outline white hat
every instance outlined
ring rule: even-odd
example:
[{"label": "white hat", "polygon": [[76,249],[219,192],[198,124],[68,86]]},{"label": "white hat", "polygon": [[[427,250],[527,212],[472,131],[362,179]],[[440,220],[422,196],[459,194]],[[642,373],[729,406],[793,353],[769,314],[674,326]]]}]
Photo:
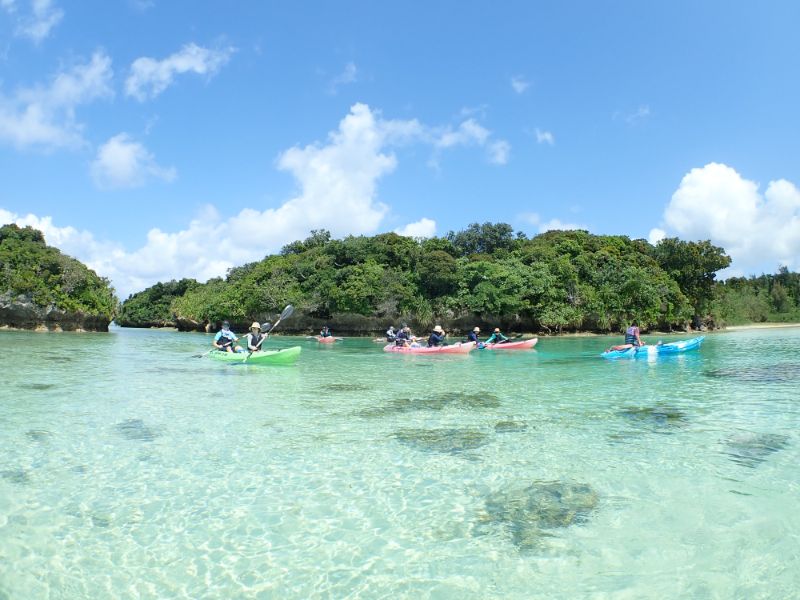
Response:
[{"label": "white hat", "polygon": [[443,333],[443,330],[441,326],[440,325],[436,325],[433,330],[435,332],[439,333]]},{"label": "white hat", "polygon": [[257,322],[253,322],[250,327],[251,331],[253,329],[259,329],[260,331],[261,327],[260,324]]}]

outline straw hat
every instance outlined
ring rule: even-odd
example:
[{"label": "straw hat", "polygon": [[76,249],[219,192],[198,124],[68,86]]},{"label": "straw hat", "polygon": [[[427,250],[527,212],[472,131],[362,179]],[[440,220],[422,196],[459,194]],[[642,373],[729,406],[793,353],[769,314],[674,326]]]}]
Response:
[{"label": "straw hat", "polygon": [[434,332],[441,333],[445,333],[440,325],[436,325],[433,329]]},{"label": "straw hat", "polygon": [[496,327],[494,330],[495,333],[500,333],[500,331],[501,331],[499,327]]},{"label": "straw hat", "polygon": [[477,326],[473,328],[473,332],[480,332],[480,328]]},{"label": "straw hat", "polygon": [[261,327],[259,323],[257,322],[253,322],[250,327],[250,330],[256,329],[261,330]]}]

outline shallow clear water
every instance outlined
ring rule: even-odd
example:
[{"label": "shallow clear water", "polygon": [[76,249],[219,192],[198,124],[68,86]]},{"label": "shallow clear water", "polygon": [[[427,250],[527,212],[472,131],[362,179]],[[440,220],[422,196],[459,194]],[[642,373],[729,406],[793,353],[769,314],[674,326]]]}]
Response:
[{"label": "shallow clear water", "polygon": [[160,331],[114,329],[110,334],[45,334],[0,332],[0,365],[6,378],[0,409],[0,598],[646,598],[790,598],[800,590],[800,355],[800,327],[708,335],[700,351],[656,360],[603,360],[597,356],[611,338],[543,338],[534,352],[474,352],[467,356],[389,356],[370,340],[348,339],[329,347],[299,338],[277,338],[271,346],[303,345],[300,361],[293,367],[233,366],[191,356],[207,349],[210,336]]}]

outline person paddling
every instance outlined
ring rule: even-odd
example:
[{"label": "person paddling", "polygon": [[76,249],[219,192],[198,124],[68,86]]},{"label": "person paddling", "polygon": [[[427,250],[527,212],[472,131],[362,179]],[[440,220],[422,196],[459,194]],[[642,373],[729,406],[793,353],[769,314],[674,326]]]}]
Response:
[{"label": "person paddling", "polygon": [[242,350],[238,347],[234,347],[234,343],[238,341],[239,338],[230,330],[230,323],[227,321],[223,321],[221,330],[217,332],[212,343],[215,349],[226,352],[238,352]]},{"label": "person paddling", "polygon": [[411,333],[410,327],[404,324],[400,331],[397,334],[395,338],[395,345],[399,347],[407,347],[412,345],[412,341],[416,339]]},{"label": "person paddling", "polygon": [[642,346],[647,345],[640,339],[640,330],[636,321],[635,321],[626,329],[625,336],[625,342],[619,345],[610,347],[607,351],[620,351]]},{"label": "person paddling", "polygon": [[479,335],[480,333],[480,328],[476,326],[472,331],[468,333],[467,338],[467,342],[475,342],[476,344],[480,343]]},{"label": "person paddling", "polygon": [[319,337],[324,338],[332,337],[332,333],[327,325],[325,325],[322,329],[319,335]]},{"label": "person paddling", "polygon": [[[262,326],[257,322],[253,322],[250,328],[250,331],[247,335],[247,349],[252,353],[261,351],[264,342],[269,335],[269,333],[262,334]],[[267,322],[264,324],[263,329],[269,332],[271,324]]]},{"label": "person paddling", "polygon": [[437,347],[443,345],[445,340],[446,334],[440,325],[436,325],[428,339],[427,344],[428,347]]},{"label": "person paddling", "polygon": [[385,334],[387,342],[393,342],[396,340],[397,334],[394,327],[391,324],[385,333]]},{"label": "person paddling", "polygon": [[493,343],[502,343],[507,342],[509,338],[502,333],[499,327],[496,327],[493,332],[493,333],[485,342],[486,346]]}]

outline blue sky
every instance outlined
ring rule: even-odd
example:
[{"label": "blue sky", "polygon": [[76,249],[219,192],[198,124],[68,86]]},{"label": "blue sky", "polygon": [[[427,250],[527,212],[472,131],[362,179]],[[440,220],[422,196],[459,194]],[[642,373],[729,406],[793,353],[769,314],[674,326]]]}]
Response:
[{"label": "blue sky", "polygon": [[797,2],[504,2],[311,2],[301,3],[239,2],[0,0],[0,221],[34,225],[44,230],[48,241],[109,277],[123,297],[161,279],[220,276],[231,266],[258,259],[316,228],[327,227],[337,236],[394,231],[417,236],[441,235],[474,222],[504,221],[531,235],[548,229],[581,227],[598,234],[621,234],[656,241],[665,235],[714,241],[732,254],[732,274],[772,272],[781,264],[800,269],[800,153],[796,147],[800,128],[800,54],[796,48]]}]

